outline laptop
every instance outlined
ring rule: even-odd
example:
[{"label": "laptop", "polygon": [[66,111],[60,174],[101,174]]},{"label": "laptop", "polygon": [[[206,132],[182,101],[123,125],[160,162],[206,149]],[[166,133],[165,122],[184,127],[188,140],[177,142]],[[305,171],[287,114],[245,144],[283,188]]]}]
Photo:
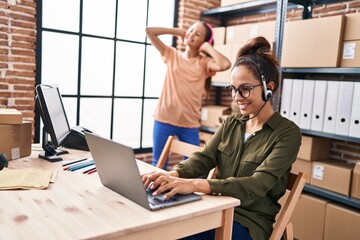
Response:
[{"label": "laptop", "polygon": [[127,146],[88,132],[85,132],[85,137],[95,164],[101,182],[104,186],[149,210],[156,210],[169,207],[194,201],[202,199],[201,195],[195,193],[187,194],[177,194],[168,199],[163,199],[163,195],[153,196],[152,195],[153,190],[145,189],[143,184],[137,164],[134,152],[132,148]]}]

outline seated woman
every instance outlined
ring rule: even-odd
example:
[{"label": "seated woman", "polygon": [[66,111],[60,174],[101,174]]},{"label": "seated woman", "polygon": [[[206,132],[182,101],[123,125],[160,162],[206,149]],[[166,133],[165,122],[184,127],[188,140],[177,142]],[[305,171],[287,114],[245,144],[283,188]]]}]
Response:
[{"label": "seated woman", "polygon": [[[231,196],[241,200],[241,205],[235,208],[234,217],[232,239],[268,239],[272,232],[275,218],[281,207],[278,201],[286,191],[286,186],[292,165],[295,160],[301,144],[301,133],[299,127],[293,122],[274,111],[270,100],[272,95],[279,87],[279,79],[278,64],[270,49],[270,43],[263,37],[256,37],[238,51],[237,58],[231,73],[231,84],[226,89],[238,105],[240,113],[228,117],[222,124],[201,152],[196,152],[191,157],[177,165],[170,172],[154,172],[143,176],[143,181],[146,188],[153,181],[152,187],[156,189],[154,195],[170,189],[167,198],[177,193],[184,194],[194,192],[201,192],[206,194]],[[210,230],[184,239],[214,239],[214,230]],[[201,179],[197,177],[206,175],[213,167],[217,167],[216,179]]]}]

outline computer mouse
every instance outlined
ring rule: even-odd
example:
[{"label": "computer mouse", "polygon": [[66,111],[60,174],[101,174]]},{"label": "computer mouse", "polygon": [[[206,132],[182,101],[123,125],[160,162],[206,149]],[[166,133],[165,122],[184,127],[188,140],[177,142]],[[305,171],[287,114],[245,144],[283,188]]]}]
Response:
[{"label": "computer mouse", "polygon": [[5,153],[0,153],[0,169],[1,171],[4,167],[8,167],[8,161],[7,157]]}]

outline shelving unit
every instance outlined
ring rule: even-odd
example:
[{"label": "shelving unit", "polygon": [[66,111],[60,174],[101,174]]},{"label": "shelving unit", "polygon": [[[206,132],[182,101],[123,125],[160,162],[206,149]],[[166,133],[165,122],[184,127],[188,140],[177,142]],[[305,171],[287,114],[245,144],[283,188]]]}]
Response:
[{"label": "shelving unit", "polygon": [[[212,17],[220,19],[222,26],[226,26],[226,20],[233,18],[263,13],[267,13],[276,11],[275,48],[275,52],[280,62],[282,43],[284,24],[286,20],[286,11],[290,9],[299,8],[303,8],[303,19],[311,18],[313,6],[323,4],[345,2],[341,0],[314,0],[310,1],[294,0],[289,0],[289,6],[287,0],[260,0],[212,9],[202,13],[202,17]],[[314,75],[320,78],[325,78],[328,76],[335,76],[336,79],[344,79],[354,81],[359,81],[360,73],[360,68],[280,68],[281,75],[288,76],[296,76],[297,78],[308,79],[312,78]],[[304,191],[357,209],[360,209],[360,200],[349,197],[306,184]],[[316,136],[340,140],[358,143],[360,142],[360,138],[358,138],[302,129],[302,134],[307,135]],[[216,87],[216,104],[220,104],[219,98],[221,97],[221,88],[226,86],[226,83],[212,83],[212,86]],[[278,111],[280,107],[280,96],[278,91],[273,100],[274,109]],[[215,129],[206,127],[201,127],[201,131],[211,133],[215,132]]]}]

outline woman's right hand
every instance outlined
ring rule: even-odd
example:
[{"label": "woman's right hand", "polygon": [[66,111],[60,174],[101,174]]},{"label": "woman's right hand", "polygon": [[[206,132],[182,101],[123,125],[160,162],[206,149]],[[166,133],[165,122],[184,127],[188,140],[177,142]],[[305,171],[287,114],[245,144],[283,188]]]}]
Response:
[{"label": "woman's right hand", "polygon": [[151,183],[158,179],[161,176],[173,176],[178,177],[178,173],[175,171],[168,172],[164,171],[155,171],[142,175],[142,180],[144,184],[145,189],[149,187]]}]

